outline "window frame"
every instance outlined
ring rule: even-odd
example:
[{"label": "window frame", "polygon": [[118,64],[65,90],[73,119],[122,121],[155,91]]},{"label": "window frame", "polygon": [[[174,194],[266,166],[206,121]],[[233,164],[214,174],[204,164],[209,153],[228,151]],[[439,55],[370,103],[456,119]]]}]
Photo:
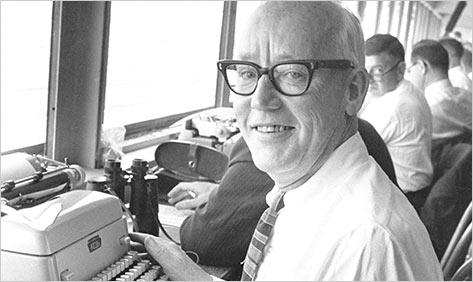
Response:
[{"label": "window frame", "polygon": [[39,144],[33,145],[16,149],[14,149],[2,152],[1,155],[1,156],[19,152],[23,152],[29,154],[44,154],[45,148],[45,143],[41,143]]},{"label": "window frame", "polygon": [[[104,116],[106,79],[111,10],[111,3],[107,1],[90,2],[86,1],[74,2],[55,1],[53,5],[50,70],[48,96],[47,138],[45,143],[33,146],[33,150],[43,146],[45,154],[52,159],[62,160],[66,157],[72,162],[89,167],[98,167],[100,163],[98,153],[100,145],[100,132]],[[138,136],[164,129],[173,123],[186,116],[202,110],[223,106],[229,106],[229,92],[215,67],[217,89],[215,95],[215,101],[214,106],[150,120],[124,125],[127,131],[125,141]],[[231,57],[233,52],[236,11],[236,1],[224,1],[220,43],[219,59]],[[75,48],[72,56],[65,51],[71,52],[71,46],[85,39],[89,45],[84,48]],[[77,69],[82,70],[85,61],[86,67],[93,75],[83,72],[70,72]],[[78,105],[87,106],[87,115],[77,110]],[[71,31],[80,31],[83,38],[76,38],[71,35]],[[94,57],[99,63],[88,65],[86,60]],[[92,89],[76,89],[79,81],[85,85],[92,85],[83,87]],[[100,78],[98,82],[92,81],[89,77],[94,76]],[[16,151],[25,151],[26,148],[20,148]],[[77,140],[89,140],[81,143]]]},{"label": "window frame", "polygon": [[47,157],[60,161],[66,158],[72,162],[89,168],[96,167],[96,158],[99,145],[100,128],[103,120],[104,93],[107,52],[110,3],[106,1],[94,2],[77,2],[59,1],[54,3],[54,14],[49,87],[46,149],[45,153]]}]

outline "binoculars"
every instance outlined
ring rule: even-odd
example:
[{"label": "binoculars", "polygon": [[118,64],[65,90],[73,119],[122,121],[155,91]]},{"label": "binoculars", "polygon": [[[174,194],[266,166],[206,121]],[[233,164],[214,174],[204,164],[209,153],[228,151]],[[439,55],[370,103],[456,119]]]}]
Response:
[{"label": "binoculars", "polygon": [[135,220],[138,230],[133,230],[159,236],[159,229],[157,221],[158,209],[158,177],[154,174],[148,173],[149,167],[148,162],[142,159],[134,159],[130,168],[126,170],[121,169],[121,162],[118,160],[109,159],[105,161],[104,170],[104,175],[93,179],[89,180],[87,185],[87,189],[105,192],[109,189],[128,207]]}]

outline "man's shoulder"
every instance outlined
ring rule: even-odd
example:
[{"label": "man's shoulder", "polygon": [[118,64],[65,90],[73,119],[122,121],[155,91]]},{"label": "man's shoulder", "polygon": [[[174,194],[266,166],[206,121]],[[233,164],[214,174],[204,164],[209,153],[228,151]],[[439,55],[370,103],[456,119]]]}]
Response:
[{"label": "man's shoulder", "polygon": [[416,214],[409,202],[400,189],[394,185],[376,162],[371,158],[366,166],[358,168],[356,182],[351,183],[353,186],[349,188],[350,192],[350,199],[347,201],[351,211],[359,219],[353,219],[363,224],[369,224],[383,226],[387,228],[393,224],[400,224],[405,221],[412,221]]},{"label": "man's shoulder", "polygon": [[401,110],[412,110],[418,107],[419,104],[421,104],[422,93],[409,82],[407,81],[402,81],[396,89],[386,94],[382,97],[384,101],[383,102],[386,106],[386,113],[390,113],[395,114]]},{"label": "man's shoulder", "polygon": [[422,104],[422,103],[425,99],[425,98],[421,90],[414,86],[411,82],[404,80],[401,84],[398,89],[399,95],[395,95],[399,101],[399,103],[406,103],[414,106],[414,108],[418,104]]},{"label": "man's shoulder", "polygon": [[423,93],[409,82],[406,81],[404,86],[399,91],[398,95],[392,95],[394,96],[391,102],[393,108],[396,115],[399,119],[410,119],[414,118],[415,121],[423,121],[422,116],[426,116],[427,119],[430,113],[429,105]]},{"label": "man's shoulder", "polygon": [[466,106],[470,106],[472,99],[472,93],[467,90],[459,87],[453,86],[449,86],[451,87],[447,87],[437,90],[439,91],[428,93],[430,94],[425,96],[428,100],[430,106],[439,106],[441,107],[445,105],[450,105],[450,103],[455,103],[462,104]]}]

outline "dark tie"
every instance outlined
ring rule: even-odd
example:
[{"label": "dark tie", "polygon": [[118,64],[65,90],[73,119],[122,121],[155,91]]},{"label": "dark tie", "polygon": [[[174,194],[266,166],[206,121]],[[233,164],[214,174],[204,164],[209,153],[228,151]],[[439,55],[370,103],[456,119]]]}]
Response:
[{"label": "dark tie", "polygon": [[254,279],[260,263],[261,263],[265,246],[269,238],[270,234],[278,216],[278,212],[284,205],[282,199],[284,194],[282,191],[274,200],[270,206],[265,210],[260,219],[257,225],[248,249],[243,268],[243,271],[241,279],[243,281],[253,281]]}]

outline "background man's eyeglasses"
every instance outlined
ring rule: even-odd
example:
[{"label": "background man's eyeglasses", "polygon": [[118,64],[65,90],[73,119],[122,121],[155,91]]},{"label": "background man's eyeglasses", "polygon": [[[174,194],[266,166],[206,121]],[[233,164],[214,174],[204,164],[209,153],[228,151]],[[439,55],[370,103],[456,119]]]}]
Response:
[{"label": "background man's eyeglasses", "polygon": [[416,62],[412,64],[406,68],[406,72],[410,73],[409,72],[413,69],[412,68],[418,64],[418,61],[416,61]]},{"label": "background man's eyeglasses", "polygon": [[217,67],[224,77],[227,84],[232,91],[239,95],[248,96],[254,93],[257,87],[258,82],[262,75],[267,74],[274,87],[282,94],[288,96],[299,96],[306,92],[310,85],[314,71],[318,69],[342,69],[355,68],[354,63],[348,60],[297,60],[287,61],[276,64],[269,68],[264,68],[252,62],[235,60],[222,60],[217,62]]},{"label": "background man's eyeglasses", "polygon": [[377,67],[370,70],[369,75],[370,79],[374,80],[375,81],[381,81],[385,75],[394,70],[402,61],[403,60],[398,60],[394,65],[384,72],[382,68]]}]

